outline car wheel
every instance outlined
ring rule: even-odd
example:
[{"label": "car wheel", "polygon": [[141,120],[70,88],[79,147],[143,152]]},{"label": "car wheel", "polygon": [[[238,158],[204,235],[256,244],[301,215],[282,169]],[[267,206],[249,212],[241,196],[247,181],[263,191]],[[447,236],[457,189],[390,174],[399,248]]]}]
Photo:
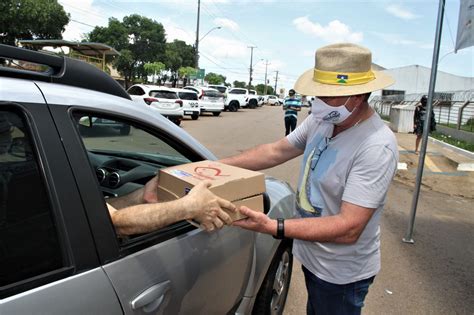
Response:
[{"label": "car wheel", "polygon": [[197,120],[199,118],[199,114],[195,114],[191,115],[192,120]]},{"label": "car wheel", "polygon": [[123,135],[129,135],[130,133],[131,128],[130,125],[129,125],[122,127],[120,130],[120,134]]},{"label": "car wheel", "polygon": [[273,260],[257,295],[253,309],[252,314],[267,315],[279,315],[283,313],[288,293],[291,278],[293,262],[293,256],[291,252],[292,245],[291,241],[284,241],[280,246]]},{"label": "car wheel", "polygon": [[233,101],[229,104],[228,108],[230,112],[234,112],[238,111],[238,107],[239,107],[237,102]]},{"label": "car wheel", "polygon": [[254,109],[257,107],[257,101],[255,99],[251,99],[249,102],[249,108]]},{"label": "car wheel", "polygon": [[213,115],[217,117],[218,116],[222,113],[220,112],[213,112]]}]

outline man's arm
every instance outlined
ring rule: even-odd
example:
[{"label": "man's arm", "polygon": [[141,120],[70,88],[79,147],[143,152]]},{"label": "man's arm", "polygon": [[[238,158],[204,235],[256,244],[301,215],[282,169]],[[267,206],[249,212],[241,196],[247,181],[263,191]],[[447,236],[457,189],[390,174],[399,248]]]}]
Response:
[{"label": "man's arm", "polygon": [[112,205],[112,207],[116,209],[120,209],[140,204],[147,203],[155,203],[158,201],[157,197],[158,177],[156,176],[148,182],[145,186],[130,193],[126,195],[114,198],[109,198],[106,200],[108,204]]},{"label": "man's arm", "polygon": [[[315,218],[289,219],[285,221],[285,237],[309,241],[340,243],[343,244],[352,244],[357,241],[376,209],[362,207],[348,202],[342,202],[340,214],[332,216]],[[233,225],[259,232],[276,235],[277,227],[277,221],[268,217],[264,213],[257,212],[243,206],[240,210],[241,213],[248,216],[248,218],[234,222]]]},{"label": "man's arm", "polygon": [[219,160],[219,162],[251,170],[261,170],[273,167],[285,162],[302,154],[304,151],[290,144],[286,137],[275,142],[267,144],[260,145],[235,156],[230,157]]},{"label": "man's arm", "polygon": [[206,181],[198,184],[185,196],[174,201],[158,203],[138,204],[118,210],[111,205],[107,204],[112,221],[118,235],[130,235],[150,232],[182,220],[195,220],[201,224],[204,229],[211,231],[217,228],[221,228],[224,224],[231,224],[232,221],[227,212],[236,212],[235,206],[227,200],[218,197],[208,190],[211,184],[210,182]]}]

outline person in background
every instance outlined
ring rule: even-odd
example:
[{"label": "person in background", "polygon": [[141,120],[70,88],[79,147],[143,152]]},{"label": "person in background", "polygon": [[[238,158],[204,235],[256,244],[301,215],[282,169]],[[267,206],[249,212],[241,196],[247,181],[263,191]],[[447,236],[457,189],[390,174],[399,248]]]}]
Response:
[{"label": "person in background", "polygon": [[285,110],[284,123],[285,121],[285,136],[292,132],[296,128],[298,111],[302,110],[301,109],[301,100],[296,97],[294,89],[289,89],[289,96],[285,100],[282,108]]},{"label": "person in background", "polygon": [[293,254],[302,264],[308,294],[307,314],[360,314],[368,290],[380,268],[380,220],[389,186],[397,168],[398,150],[395,135],[367,103],[371,92],[382,89],[393,84],[394,80],[386,74],[371,70],[372,61],[370,49],[353,44],[342,43],[322,47],[316,51],[315,66],[301,75],[295,84],[295,90],[302,94],[317,96],[312,103],[312,111],[294,132],[275,142],[261,145],[229,158],[221,159],[223,163],[254,170],[267,169],[303,155],[295,205],[295,218],[285,220],[281,218],[273,219],[264,214],[245,207],[240,207],[240,212],[248,218],[234,222],[234,226],[271,235],[280,239],[293,238]]},{"label": "person in background", "polygon": [[[420,104],[415,108],[414,117],[414,132],[416,135],[415,150],[415,154],[418,154],[419,145],[421,141],[423,133],[424,124],[426,120],[427,114],[427,96],[423,95],[420,100]],[[428,131],[429,133],[436,130],[436,124],[434,112],[432,109],[431,114],[431,119],[430,123],[428,127]]]}]

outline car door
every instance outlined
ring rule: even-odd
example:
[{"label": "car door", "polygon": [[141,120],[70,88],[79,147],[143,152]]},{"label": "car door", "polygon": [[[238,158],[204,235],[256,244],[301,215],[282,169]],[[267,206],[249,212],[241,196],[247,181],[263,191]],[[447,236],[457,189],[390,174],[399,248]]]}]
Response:
[{"label": "car door", "polygon": [[[45,104],[6,101],[0,103],[0,314],[122,314],[120,303],[107,277],[100,264],[81,201],[68,163],[48,109]],[[30,92],[30,97],[37,88],[24,83],[21,90]],[[9,95],[0,88],[0,96]],[[4,88],[9,83],[2,82]],[[18,88],[19,82],[14,87]]]},{"label": "car door", "polygon": [[[249,278],[253,257],[254,233],[230,227],[211,233],[203,231],[186,222],[179,222],[147,234],[121,239],[114,233],[104,200],[104,196],[120,196],[140,187],[154,176],[159,167],[184,163],[203,159],[193,148],[178,140],[165,130],[171,127],[167,124],[162,126],[145,123],[136,118],[131,119],[121,115],[87,108],[75,107],[66,112],[61,106],[52,109],[59,131],[67,147],[83,146],[84,151],[79,154],[70,155],[69,159],[74,170],[89,217],[103,267],[117,293],[126,314],[225,314],[238,304],[242,297]],[[78,125],[82,117],[101,118],[131,125],[130,135],[121,135],[113,130],[101,130]],[[100,176],[101,186],[96,178],[96,172],[103,168],[110,174],[117,173],[123,181],[116,187]],[[94,185],[84,185],[90,182]]]}]

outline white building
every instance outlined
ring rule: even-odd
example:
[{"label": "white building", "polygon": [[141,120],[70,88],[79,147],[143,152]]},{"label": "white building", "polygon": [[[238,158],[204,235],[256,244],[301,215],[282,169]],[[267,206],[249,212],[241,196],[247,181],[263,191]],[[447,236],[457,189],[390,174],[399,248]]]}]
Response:
[{"label": "white building", "polygon": [[[428,94],[429,85],[431,73],[431,69],[420,65],[412,65],[408,66],[382,70],[391,76],[395,79],[395,84],[381,91],[373,92],[372,96],[385,96],[397,94],[407,96],[411,94]],[[474,78],[470,77],[464,77],[451,74],[442,71],[438,71],[436,81],[435,92],[471,91],[474,91]]]}]

